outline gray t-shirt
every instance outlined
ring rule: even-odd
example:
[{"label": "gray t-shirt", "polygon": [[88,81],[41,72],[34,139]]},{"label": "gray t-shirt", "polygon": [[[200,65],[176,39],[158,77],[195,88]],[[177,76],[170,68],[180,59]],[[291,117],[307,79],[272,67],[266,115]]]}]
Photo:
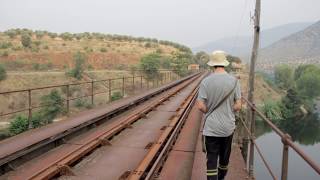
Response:
[{"label": "gray t-shirt", "polygon": [[207,136],[224,137],[230,136],[234,132],[235,126],[235,117],[233,107],[235,100],[241,99],[241,93],[240,84],[235,77],[226,73],[213,73],[203,79],[200,85],[198,96],[198,100],[203,101],[206,105],[208,109],[208,112],[211,112],[214,107],[234,88],[236,81],[237,83],[234,93],[231,94],[227,100],[211,113],[206,115],[205,123],[203,131],[203,135]]}]

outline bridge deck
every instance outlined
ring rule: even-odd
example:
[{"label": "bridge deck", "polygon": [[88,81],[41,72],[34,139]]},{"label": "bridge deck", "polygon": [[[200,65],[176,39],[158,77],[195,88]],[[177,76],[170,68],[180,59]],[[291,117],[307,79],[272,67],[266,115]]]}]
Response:
[{"label": "bridge deck", "polygon": [[[245,169],[245,163],[243,158],[242,157],[240,149],[238,145],[234,144],[233,145],[230,160],[228,173],[226,179],[227,180],[248,180],[249,178],[248,174]],[[200,147],[198,147],[196,152],[195,155],[193,167],[192,172],[192,180],[206,180],[206,159],[205,155],[201,150],[201,145],[198,143]]]}]

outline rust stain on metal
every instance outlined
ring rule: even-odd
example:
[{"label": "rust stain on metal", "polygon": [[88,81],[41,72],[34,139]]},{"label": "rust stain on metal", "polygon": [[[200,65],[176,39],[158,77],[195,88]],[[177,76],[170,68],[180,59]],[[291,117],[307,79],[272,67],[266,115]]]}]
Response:
[{"label": "rust stain on metal", "polygon": [[155,142],[152,142],[148,143],[145,147],[145,149],[150,149],[154,143]]},{"label": "rust stain on metal", "polygon": [[[127,117],[125,120],[103,132],[98,132],[95,137],[91,140],[81,145],[74,150],[68,153],[63,156],[58,158],[53,162],[44,166],[43,168],[31,176],[29,177],[25,177],[25,179],[47,179],[51,178],[61,171],[68,170],[68,166],[90,152],[95,149],[102,144],[108,144],[108,141],[104,142],[103,139],[107,139],[118,133],[122,130],[129,127],[130,129],[130,124],[136,121],[141,118],[141,114],[146,114],[151,111],[152,111],[163,102],[169,99],[173,95],[193,82],[195,78],[191,78],[191,79],[177,86],[173,92],[167,94],[158,102],[156,102],[149,107],[136,114]],[[174,127],[169,127],[164,130],[163,135],[159,138],[158,142],[153,145],[150,151],[153,152],[150,154],[155,154],[162,144],[166,140],[167,136],[171,131]],[[142,175],[144,171],[137,170],[138,175]],[[148,154],[147,157],[148,159]]]},{"label": "rust stain on metal", "polygon": [[131,171],[127,170],[129,171],[125,171],[119,178],[119,180],[126,180],[129,176],[131,173]]},{"label": "rust stain on metal", "polygon": [[167,126],[163,126],[163,128],[162,126],[160,130],[165,130]]}]

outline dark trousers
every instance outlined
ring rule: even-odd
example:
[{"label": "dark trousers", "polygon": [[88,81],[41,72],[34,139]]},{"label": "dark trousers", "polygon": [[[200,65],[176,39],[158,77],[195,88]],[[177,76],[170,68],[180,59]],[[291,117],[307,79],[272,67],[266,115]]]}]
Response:
[{"label": "dark trousers", "polygon": [[204,142],[207,159],[207,179],[210,180],[223,180],[226,174],[227,174],[229,159],[231,151],[232,140],[233,134],[227,137],[222,137],[204,136]]}]

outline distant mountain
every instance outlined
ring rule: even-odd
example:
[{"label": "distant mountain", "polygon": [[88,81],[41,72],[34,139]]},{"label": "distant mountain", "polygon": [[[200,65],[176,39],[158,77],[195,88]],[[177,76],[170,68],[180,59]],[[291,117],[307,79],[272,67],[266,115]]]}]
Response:
[{"label": "distant mountain", "polygon": [[259,53],[259,64],[265,68],[269,67],[270,68],[279,63],[290,63],[294,64],[309,63],[320,63],[320,20],[304,29],[291,35],[287,36],[265,48],[261,49]]},{"label": "distant mountain", "polygon": [[[240,36],[236,37],[229,37],[220,39],[216,41],[210,42],[201,46],[193,48],[193,51],[196,52],[200,51],[204,51],[209,53],[216,49],[220,49],[237,56],[242,56],[247,55],[250,53],[252,46],[252,36]],[[270,29],[262,30],[261,35],[261,42],[260,47],[266,47],[279,40],[284,37],[302,30],[312,24],[313,23],[307,22],[301,22],[299,23],[292,23],[279,26]]]}]

